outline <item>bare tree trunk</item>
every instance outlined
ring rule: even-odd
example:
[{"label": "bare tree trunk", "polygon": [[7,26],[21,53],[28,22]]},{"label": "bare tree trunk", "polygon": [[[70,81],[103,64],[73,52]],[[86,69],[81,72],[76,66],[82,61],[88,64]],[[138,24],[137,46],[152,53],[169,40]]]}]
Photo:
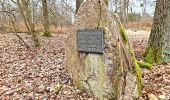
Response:
[{"label": "bare tree trunk", "polygon": [[128,21],[128,14],[129,4],[129,0],[125,0],[124,3],[125,1],[125,7],[124,8],[125,12],[124,10],[125,14],[125,23],[129,22]]},{"label": "bare tree trunk", "polygon": [[48,37],[52,35],[51,34],[49,28],[49,20],[48,11],[48,7],[47,0],[42,0],[42,7],[43,11],[44,23],[44,34],[43,35]]},{"label": "bare tree trunk", "polygon": [[125,5],[125,1],[124,0],[120,0],[119,3],[119,10],[120,18],[122,23],[125,24],[126,20],[126,12],[125,7],[126,9]]},{"label": "bare tree trunk", "polygon": [[156,62],[158,63],[164,61],[169,61],[170,63],[170,56],[167,55],[170,55],[170,25],[169,26],[170,20],[170,1],[168,0],[157,0],[155,12],[154,16],[153,23],[149,40],[148,45],[148,47],[145,52],[145,58],[147,62],[151,63]]},{"label": "bare tree trunk", "polygon": [[143,17],[146,17],[146,4],[147,0],[143,0],[143,12],[142,10]]},{"label": "bare tree trunk", "polygon": [[[16,19],[17,20],[15,15],[13,11],[13,13],[5,10],[2,12],[6,13],[10,20],[10,24],[12,24],[12,27],[10,29],[14,35],[18,38],[21,45],[24,45],[28,50],[30,48],[27,44],[22,38],[23,37],[19,37],[21,36],[17,33],[17,30],[15,24]],[[5,5],[2,4],[2,8],[5,9]],[[7,8],[8,8],[8,7],[7,6]]]},{"label": "bare tree trunk", "polygon": [[31,30],[27,22],[26,15],[25,17],[23,5],[20,3],[23,3],[19,1],[21,0],[17,0],[17,5],[19,8],[21,14],[23,18],[25,24],[29,33],[31,33]]},{"label": "bare tree trunk", "polygon": [[129,0],[120,0],[119,3],[119,12],[120,18],[122,23],[125,24],[127,22],[128,10]]},{"label": "bare tree trunk", "polygon": [[34,42],[35,46],[40,46],[40,43],[38,38],[35,32],[35,31],[32,19],[32,15],[31,10],[29,6],[30,4],[29,5],[30,1],[28,0],[17,0],[17,4],[20,10],[20,12],[24,20],[24,22],[26,26],[29,33],[32,34],[32,38]]}]

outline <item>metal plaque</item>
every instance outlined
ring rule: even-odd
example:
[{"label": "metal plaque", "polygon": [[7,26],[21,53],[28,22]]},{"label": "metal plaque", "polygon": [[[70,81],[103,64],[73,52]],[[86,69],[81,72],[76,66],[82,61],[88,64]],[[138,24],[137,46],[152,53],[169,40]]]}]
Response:
[{"label": "metal plaque", "polygon": [[103,29],[86,29],[82,30],[78,30],[77,33],[77,51],[81,52],[96,53],[103,53],[104,49],[104,34]]}]

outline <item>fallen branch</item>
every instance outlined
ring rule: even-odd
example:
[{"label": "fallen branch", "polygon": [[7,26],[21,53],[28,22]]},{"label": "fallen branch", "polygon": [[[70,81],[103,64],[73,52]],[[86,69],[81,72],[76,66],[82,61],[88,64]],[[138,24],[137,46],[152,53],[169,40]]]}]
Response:
[{"label": "fallen branch", "polygon": [[23,88],[17,88],[11,91],[7,91],[6,93],[3,94],[8,95],[9,95],[15,92],[17,92],[21,90]]},{"label": "fallen branch", "polygon": [[21,41],[23,42],[19,44],[22,44],[23,43],[26,47],[28,50],[30,48],[26,43],[18,34],[19,33],[14,32],[14,34],[18,39],[19,37],[20,42]]}]

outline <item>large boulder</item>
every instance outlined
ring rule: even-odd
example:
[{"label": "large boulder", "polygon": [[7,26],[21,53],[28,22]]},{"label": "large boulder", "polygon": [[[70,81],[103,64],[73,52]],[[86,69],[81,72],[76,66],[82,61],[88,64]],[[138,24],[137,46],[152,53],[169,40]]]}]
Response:
[{"label": "large boulder", "polygon": [[[80,7],[76,16],[75,22],[74,25],[74,33],[71,34],[67,40],[65,45],[66,49],[66,61],[67,69],[72,77],[75,85],[80,89],[83,90],[87,91],[91,94],[96,97],[100,100],[131,100],[138,97],[138,87],[137,83],[138,79],[137,80],[136,73],[133,58],[130,53],[127,45],[119,31],[119,25],[114,16],[108,11],[107,7],[103,1],[104,0],[86,0]],[[98,29],[96,28],[101,28],[105,30],[104,39],[104,45],[105,43],[104,52],[105,53],[101,54],[83,53],[77,52],[76,43],[76,36],[77,30],[84,29]]]}]

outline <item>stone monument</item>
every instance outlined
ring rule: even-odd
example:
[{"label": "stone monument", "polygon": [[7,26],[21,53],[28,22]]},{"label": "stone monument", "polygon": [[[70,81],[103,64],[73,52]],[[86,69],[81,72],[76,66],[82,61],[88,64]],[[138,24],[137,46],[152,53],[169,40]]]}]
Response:
[{"label": "stone monument", "polygon": [[131,100],[138,97],[138,80],[135,69],[135,65],[129,49],[130,49],[125,42],[124,42],[119,30],[119,25],[117,22],[115,17],[108,11],[107,7],[103,1],[104,0],[86,0],[80,7],[76,16],[74,27],[74,33],[71,34],[67,40],[65,45],[66,51],[66,61],[67,69],[72,77],[74,82],[78,89],[86,91],[100,100]]}]

